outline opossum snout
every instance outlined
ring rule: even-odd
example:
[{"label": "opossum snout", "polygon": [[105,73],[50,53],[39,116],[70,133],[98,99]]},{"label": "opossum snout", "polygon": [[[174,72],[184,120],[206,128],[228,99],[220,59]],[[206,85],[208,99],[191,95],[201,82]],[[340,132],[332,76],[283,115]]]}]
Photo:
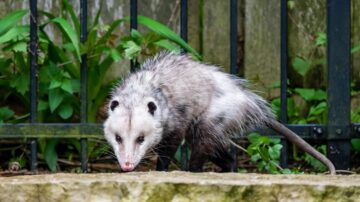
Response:
[{"label": "opossum snout", "polygon": [[129,162],[125,162],[125,163],[120,165],[122,170],[126,172],[129,172],[134,170],[135,166],[134,164]]}]

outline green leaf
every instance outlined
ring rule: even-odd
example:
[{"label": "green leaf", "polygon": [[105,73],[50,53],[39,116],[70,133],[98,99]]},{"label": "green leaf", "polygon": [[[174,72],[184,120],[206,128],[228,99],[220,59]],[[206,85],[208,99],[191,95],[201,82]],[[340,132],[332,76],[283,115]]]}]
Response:
[{"label": "green leaf", "polygon": [[131,34],[132,39],[138,44],[142,44],[144,39],[144,38],[141,33],[136,30],[137,29],[132,29],[130,34]]},{"label": "green leaf", "polygon": [[351,53],[355,53],[359,51],[360,51],[360,44],[357,45],[351,49]]},{"label": "green leaf", "polygon": [[257,154],[251,156],[251,158],[250,158],[252,162],[256,162],[261,159],[261,157],[259,153],[255,153]]},{"label": "green leaf", "polygon": [[14,43],[13,43],[8,46],[4,47],[4,49],[2,50],[7,51],[21,52],[23,53],[27,52],[27,43],[22,41]]},{"label": "green leaf", "polygon": [[309,116],[316,116],[321,114],[327,111],[327,104],[326,102],[323,102],[319,103],[319,104],[315,106],[311,106],[309,112]]},{"label": "green leaf", "polygon": [[45,110],[49,108],[49,104],[46,102],[42,100],[39,100],[38,105],[38,111],[42,111]]},{"label": "green leaf", "polygon": [[123,46],[125,49],[125,56],[126,58],[131,60],[135,59],[140,52],[141,51],[141,47],[137,45],[134,41],[128,41],[124,43]]},{"label": "green leaf", "polygon": [[0,110],[0,123],[2,123],[8,119],[9,119],[14,116],[14,111],[7,107],[1,107]]},{"label": "green leaf", "polygon": [[56,146],[58,143],[58,139],[48,139],[46,143],[46,145],[44,151],[44,158],[50,170],[53,172],[57,170],[57,162],[58,156],[56,150]]},{"label": "green leaf", "polygon": [[5,16],[1,19],[0,20],[0,36],[4,34],[5,33],[19,22],[24,16],[28,12],[25,10],[19,10],[12,12]]},{"label": "green leaf", "polygon": [[51,112],[55,112],[53,111],[57,109],[56,108],[60,105],[64,98],[64,96],[58,88],[57,89],[53,89],[49,91],[49,103]]},{"label": "green leaf", "polygon": [[294,99],[291,97],[287,99],[287,103],[288,115],[289,117],[293,117],[296,116],[297,112],[298,113],[296,105]]},{"label": "green leaf", "polygon": [[78,80],[72,79],[71,82],[72,88],[74,93],[80,92],[80,80]]},{"label": "green leaf", "polygon": [[278,145],[275,145],[271,147],[270,146],[268,150],[270,158],[274,160],[276,160],[280,158],[280,153],[282,146],[281,144],[276,144]]},{"label": "green leaf", "polygon": [[358,138],[356,139],[352,139],[351,141],[352,147],[355,151],[360,152],[360,139]]},{"label": "green leaf", "polygon": [[285,174],[293,174],[293,173],[290,169],[286,168],[280,171],[282,172],[280,173]]},{"label": "green leaf", "polygon": [[54,79],[52,80],[51,81],[49,87],[49,89],[54,89],[60,87],[62,84],[62,82]]},{"label": "green leaf", "polygon": [[62,105],[59,109],[59,114],[61,118],[66,119],[70,118],[73,114],[73,107],[69,104],[64,104],[66,105]]},{"label": "green leaf", "polygon": [[301,58],[297,57],[295,57],[292,64],[294,68],[300,75],[305,76],[305,75],[310,68],[310,62],[307,61]]},{"label": "green leaf", "polygon": [[61,89],[62,89],[67,92],[71,94],[73,94],[73,91],[72,84],[71,80],[67,79],[64,79],[61,85]]},{"label": "green leaf", "polygon": [[274,144],[280,144],[281,141],[280,138],[270,138],[270,142]]},{"label": "green leaf", "polygon": [[[323,172],[327,170],[326,166],[312,156],[307,153],[305,153],[305,157],[304,160],[317,170],[321,172]],[[326,145],[321,145],[321,146],[316,148],[318,151],[326,156]]]},{"label": "green leaf", "polygon": [[295,1],[291,0],[289,0],[287,3],[287,5],[289,9],[290,10],[295,8]]},{"label": "green leaf", "polygon": [[269,145],[270,143],[270,138],[266,136],[260,136],[259,141],[260,145],[261,144]]},{"label": "green leaf", "polygon": [[[156,33],[178,44],[183,48],[193,55],[195,57],[200,60],[201,60],[201,57],[199,53],[198,53],[179,36],[173,31],[166,26],[152,19],[145,16],[138,16],[138,23],[143,25],[145,26]],[[125,18],[128,20],[130,20],[130,18]]]},{"label": "green leaf", "polygon": [[56,23],[60,26],[61,30],[63,30],[67,37],[69,38],[75,49],[76,55],[79,61],[81,61],[80,46],[78,38],[76,33],[72,28],[70,24],[65,19],[61,18],[56,18],[51,20]]},{"label": "green leaf", "polygon": [[327,95],[325,91],[323,90],[316,90],[314,96],[313,95],[313,100],[318,100],[320,101],[325,100],[327,99]]},{"label": "green leaf", "polygon": [[165,49],[175,53],[180,53],[181,51],[180,47],[178,45],[174,45],[176,44],[170,42],[169,40],[163,39],[164,40],[160,40],[154,43],[156,45],[160,47],[165,48]]},{"label": "green leaf", "polygon": [[102,9],[103,5],[103,1],[101,1],[99,2],[100,6],[98,10],[94,19],[93,25],[90,27],[96,27],[99,23],[100,16]]},{"label": "green leaf", "polygon": [[257,133],[252,133],[247,136],[247,137],[250,143],[256,144],[259,143],[259,140],[261,136]]},{"label": "green leaf", "polygon": [[271,108],[274,112],[276,116],[276,117],[280,117],[281,107],[280,108],[281,99],[279,98],[275,98],[275,99],[271,101]]},{"label": "green leaf", "polygon": [[117,49],[113,48],[111,49],[110,50],[110,54],[112,58],[115,62],[119,62],[121,59],[121,55],[119,51]]},{"label": "green leaf", "polygon": [[70,16],[75,27],[76,32],[78,35],[78,39],[80,35],[80,24],[79,19],[75,13],[75,12],[72,5],[67,1],[69,0],[63,0],[63,4],[70,15]]},{"label": "green leaf", "polygon": [[299,88],[295,88],[294,91],[300,95],[304,100],[309,101],[313,100],[313,98],[315,95],[315,90],[313,89]]},{"label": "green leaf", "polygon": [[260,161],[257,166],[259,171],[262,171],[267,164],[265,161]]},{"label": "green leaf", "polygon": [[318,32],[316,35],[316,45],[319,46],[326,45],[327,41],[327,37],[326,33],[322,32]]},{"label": "green leaf", "polygon": [[10,81],[10,86],[16,89],[17,91],[18,92],[23,95],[29,90],[29,78],[28,74],[22,74],[17,76]]},{"label": "green leaf", "polygon": [[109,29],[107,29],[104,35],[98,40],[97,45],[99,45],[107,42],[107,41],[111,36],[113,31],[123,22],[124,22],[124,19],[120,19],[113,21],[110,26]]},{"label": "green leaf", "polygon": [[15,43],[17,44],[13,46],[12,50],[16,52],[23,52],[23,53],[27,52],[27,43],[25,42],[21,42],[19,43]]},{"label": "green leaf", "polygon": [[9,41],[13,40],[18,37],[22,35],[28,35],[29,31],[30,30],[28,25],[24,25],[26,26],[17,26],[12,28],[7,32],[3,35],[0,36],[0,44],[5,43]]}]

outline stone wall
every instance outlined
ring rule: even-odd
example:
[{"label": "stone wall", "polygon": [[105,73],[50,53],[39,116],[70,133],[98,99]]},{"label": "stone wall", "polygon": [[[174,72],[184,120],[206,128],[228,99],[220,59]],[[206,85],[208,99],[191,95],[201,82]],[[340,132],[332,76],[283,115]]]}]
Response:
[{"label": "stone wall", "polygon": [[37,175],[10,177],[0,177],[0,201],[87,201],[147,201],[151,202],[166,201],[212,201],[216,202],[229,201],[284,201],[322,201],[327,202],[335,201],[339,202],[346,201],[359,201],[360,197],[360,177],[356,175],[348,176],[304,175],[267,175],[224,173],[199,173],[177,172],[148,172],[140,173],[132,172],[134,173],[90,174],[59,174]]}]

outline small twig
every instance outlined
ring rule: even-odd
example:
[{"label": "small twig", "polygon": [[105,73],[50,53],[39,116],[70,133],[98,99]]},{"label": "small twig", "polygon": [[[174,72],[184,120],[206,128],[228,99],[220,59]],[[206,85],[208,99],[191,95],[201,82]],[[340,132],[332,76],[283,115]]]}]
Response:
[{"label": "small twig", "polygon": [[246,149],[237,144],[230,139],[229,138],[230,143],[234,146],[243,151],[246,153],[248,153]]},{"label": "small twig", "polygon": [[173,10],[172,11],[171,15],[167,24],[168,27],[172,24],[174,20],[177,15],[176,14],[179,8],[180,2],[180,0],[177,0],[175,4],[175,6]]},{"label": "small twig", "polygon": [[[350,174],[355,174],[357,173],[352,171],[346,170],[336,170],[336,174],[347,174],[352,175]],[[325,171],[327,172],[324,172],[324,174],[329,174],[329,171]]]}]

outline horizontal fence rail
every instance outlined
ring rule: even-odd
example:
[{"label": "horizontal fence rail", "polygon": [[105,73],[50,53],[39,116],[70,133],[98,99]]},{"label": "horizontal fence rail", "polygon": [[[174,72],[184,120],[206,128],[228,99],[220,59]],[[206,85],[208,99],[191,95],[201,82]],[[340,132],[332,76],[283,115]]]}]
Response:
[{"label": "horizontal fence rail", "polygon": [[[304,139],[328,141],[328,156],[334,163],[337,169],[348,169],[350,165],[350,138],[360,138],[360,124],[351,124],[350,119],[350,32],[350,0],[327,0],[328,62],[328,101],[329,111],[327,124],[317,124],[295,125],[287,124],[287,79],[288,57],[288,19],[287,0],[281,0],[281,13],[280,17],[281,31],[281,47],[280,51],[281,71],[281,112],[280,121]],[[80,96],[81,102],[80,123],[37,123],[37,51],[38,47],[37,18],[37,0],[30,0],[30,36],[29,51],[30,79],[30,123],[16,124],[0,124],[0,138],[29,138],[31,153],[31,163],[30,167],[33,171],[37,169],[37,138],[79,138],[81,143],[81,169],[86,173],[88,164],[87,147],[88,138],[103,138],[102,124],[87,123],[88,118],[87,109],[87,55],[81,55],[81,89]],[[230,0],[230,70],[231,74],[238,74],[237,59],[237,0]],[[188,14],[188,0],[180,0],[180,34],[185,42],[188,38],[187,28]],[[81,43],[85,43],[87,36],[87,0],[80,0]],[[137,29],[138,0],[130,0],[130,29]],[[182,169],[186,170],[188,166],[186,145],[182,145],[181,149]],[[281,157],[281,165],[287,167],[287,142],[283,139],[282,144],[284,145]],[[260,133],[276,137],[281,137],[268,129],[260,129]],[[138,65],[136,61],[131,63],[131,72],[135,71]],[[232,157],[236,158],[237,149],[231,148]],[[233,165],[234,170],[237,165]]]},{"label": "horizontal fence rail", "polygon": [[[85,124],[73,123],[34,123],[36,124],[28,123],[24,123],[20,124],[1,124],[0,129],[0,138],[69,138],[103,138],[103,128],[102,124],[89,123]],[[296,133],[301,137],[308,140],[327,140],[328,126],[325,124],[306,124],[302,125],[298,124],[285,124],[287,127]],[[350,138],[360,138],[360,124],[352,124],[345,129],[350,132]],[[273,131],[269,129],[260,129],[256,131],[265,135],[280,138],[284,138],[278,135]]]}]

